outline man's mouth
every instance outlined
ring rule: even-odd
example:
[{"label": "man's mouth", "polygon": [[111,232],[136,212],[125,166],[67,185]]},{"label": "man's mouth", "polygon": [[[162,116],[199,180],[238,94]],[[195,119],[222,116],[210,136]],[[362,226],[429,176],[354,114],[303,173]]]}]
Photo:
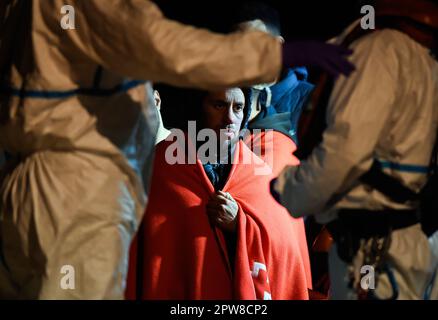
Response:
[{"label": "man's mouth", "polygon": [[233,138],[236,134],[235,130],[233,129],[226,128],[228,129],[223,129],[221,130],[221,134],[225,137],[229,138]]}]

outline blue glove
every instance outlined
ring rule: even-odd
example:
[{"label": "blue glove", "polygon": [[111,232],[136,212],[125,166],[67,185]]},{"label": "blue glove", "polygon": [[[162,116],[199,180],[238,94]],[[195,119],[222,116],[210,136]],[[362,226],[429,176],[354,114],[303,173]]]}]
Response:
[{"label": "blue glove", "polygon": [[320,67],[336,78],[339,74],[350,75],[355,69],[354,65],[349,62],[346,57],[352,54],[353,51],[341,46],[314,41],[302,41],[298,42],[286,42],[283,47],[283,65],[286,67],[309,66]]}]

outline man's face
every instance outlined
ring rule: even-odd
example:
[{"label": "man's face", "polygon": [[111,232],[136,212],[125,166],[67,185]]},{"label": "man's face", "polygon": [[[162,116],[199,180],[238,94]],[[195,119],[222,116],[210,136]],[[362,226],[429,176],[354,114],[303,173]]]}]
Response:
[{"label": "man's face", "polygon": [[244,117],[245,98],[243,91],[239,88],[232,88],[223,91],[213,92],[209,93],[204,99],[202,108],[203,112],[203,127],[213,129],[216,133],[219,141],[234,140],[238,138],[239,133]]}]

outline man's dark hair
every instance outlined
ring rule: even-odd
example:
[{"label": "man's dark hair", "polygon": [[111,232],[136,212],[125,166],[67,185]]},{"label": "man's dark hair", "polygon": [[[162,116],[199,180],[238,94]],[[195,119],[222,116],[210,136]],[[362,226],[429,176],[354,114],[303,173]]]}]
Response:
[{"label": "man's dark hair", "polygon": [[233,28],[235,29],[236,26],[241,23],[244,22],[258,19],[264,22],[268,29],[271,34],[275,36],[281,36],[281,21],[279,12],[273,7],[261,1],[246,1],[238,5],[234,15]]}]

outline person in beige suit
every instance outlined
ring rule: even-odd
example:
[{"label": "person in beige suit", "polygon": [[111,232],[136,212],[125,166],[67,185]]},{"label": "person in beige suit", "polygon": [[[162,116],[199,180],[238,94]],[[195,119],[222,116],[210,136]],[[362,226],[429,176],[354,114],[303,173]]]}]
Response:
[{"label": "person in beige suit", "polygon": [[[348,73],[352,68],[341,55],[348,54],[337,47],[321,44],[327,51],[322,55],[318,49],[315,60],[302,60],[308,56],[305,45],[282,46],[277,40],[261,32],[240,33],[221,35],[168,20],[150,0],[2,0],[0,4],[0,81],[0,147],[11,155],[4,177],[0,183],[0,298],[19,299],[122,299],[125,288],[129,245],[145,209],[152,154],[157,127],[157,118],[150,81],[167,83],[178,86],[197,87],[207,90],[271,82],[279,75],[282,64],[305,63],[336,66],[331,71]],[[66,22],[74,28],[65,28],[67,14],[73,14],[74,20]]]},{"label": "person in beige suit", "polygon": [[438,61],[437,57],[438,3],[433,0],[376,0],[376,30],[358,37],[363,30],[358,19],[333,40],[339,43],[349,38],[355,52],[351,57],[358,69],[351,77],[337,80],[325,104],[324,121],[327,125],[321,134],[321,139],[297,168],[293,167],[284,168],[273,188],[279,193],[282,203],[294,217],[314,216],[317,222],[326,225],[335,240],[328,253],[331,299],[358,299],[403,300],[438,299],[438,229],[426,233],[418,216],[419,203],[404,194],[419,194],[429,179],[438,129]]}]

